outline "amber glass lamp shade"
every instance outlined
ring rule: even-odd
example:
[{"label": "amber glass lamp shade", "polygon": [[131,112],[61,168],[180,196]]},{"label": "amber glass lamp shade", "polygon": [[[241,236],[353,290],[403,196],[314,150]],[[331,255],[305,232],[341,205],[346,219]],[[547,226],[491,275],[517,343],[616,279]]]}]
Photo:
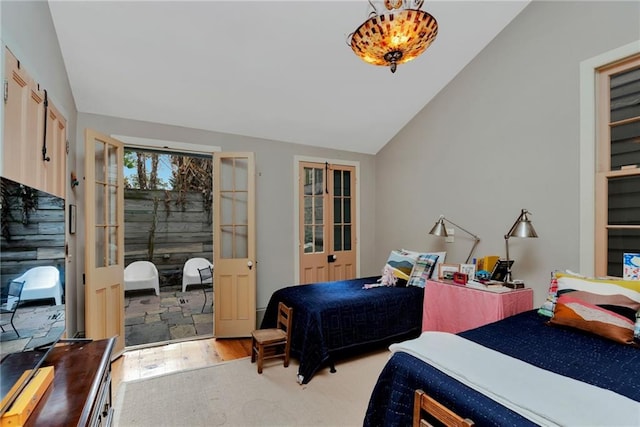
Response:
[{"label": "amber glass lamp shade", "polygon": [[428,13],[418,9],[401,9],[379,14],[375,14],[367,20],[351,34],[350,45],[355,54],[366,62],[375,65],[390,66],[391,72],[395,72],[397,65],[412,60],[421,54],[429,47],[436,37],[438,30],[438,25],[436,19]]}]

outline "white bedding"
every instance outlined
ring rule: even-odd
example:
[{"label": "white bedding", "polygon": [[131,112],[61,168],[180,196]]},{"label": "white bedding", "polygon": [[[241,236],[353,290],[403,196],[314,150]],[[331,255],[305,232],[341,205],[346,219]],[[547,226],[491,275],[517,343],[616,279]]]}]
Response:
[{"label": "white bedding", "polygon": [[410,354],[426,362],[459,381],[536,423],[545,426],[640,426],[640,403],[613,392],[542,369],[485,347],[456,335],[442,332],[423,332],[421,337],[389,346],[392,352],[402,351]]}]

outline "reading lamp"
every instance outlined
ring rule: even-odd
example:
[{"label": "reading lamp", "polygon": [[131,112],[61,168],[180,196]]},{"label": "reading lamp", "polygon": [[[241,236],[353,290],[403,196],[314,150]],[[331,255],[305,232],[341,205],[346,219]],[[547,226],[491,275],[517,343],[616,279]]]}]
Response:
[{"label": "reading lamp", "polygon": [[511,283],[512,280],[509,253],[509,237],[533,238],[537,238],[538,236],[528,217],[531,213],[524,209],[522,209],[520,214],[510,229],[504,237],[505,239],[506,252],[507,270],[505,277],[505,283]]},{"label": "reading lamp", "polygon": [[449,236],[446,230],[445,221],[467,233],[468,234],[473,237],[474,241],[473,245],[465,262],[468,263],[474,250],[481,239],[476,235],[456,224],[444,217],[445,216],[441,214],[439,218],[433,227],[429,232],[429,234],[437,236],[445,237]]}]

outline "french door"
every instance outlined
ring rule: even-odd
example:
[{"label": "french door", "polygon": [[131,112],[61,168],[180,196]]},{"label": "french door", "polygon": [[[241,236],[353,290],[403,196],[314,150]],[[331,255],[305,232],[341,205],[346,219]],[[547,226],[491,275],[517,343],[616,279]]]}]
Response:
[{"label": "french door", "polygon": [[356,241],[356,186],[354,166],[309,162],[299,162],[299,236],[300,284],[347,279],[356,277],[357,272],[356,265],[357,256]]},{"label": "french door", "polygon": [[124,351],[125,342],[124,325],[124,186],[123,170],[124,146],[120,141],[88,129],[85,132],[85,208],[85,334],[87,338],[98,339],[117,337],[113,353],[117,355]]},{"label": "french door", "polygon": [[255,162],[253,153],[221,153],[214,154],[214,281],[214,334],[217,338],[230,337],[247,337],[256,327],[256,281],[255,216]]}]

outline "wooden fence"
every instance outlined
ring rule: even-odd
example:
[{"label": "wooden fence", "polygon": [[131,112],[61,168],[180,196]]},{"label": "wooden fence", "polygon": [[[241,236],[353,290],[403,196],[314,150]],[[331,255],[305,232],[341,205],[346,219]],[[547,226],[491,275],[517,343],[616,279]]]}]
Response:
[{"label": "wooden fence", "polygon": [[64,289],[65,269],[65,200],[40,191],[33,192],[37,204],[37,208],[29,212],[28,222],[23,222],[23,202],[19,195],[21,186],[2,177],[2,185],[7,193],[12,195],[6,200],[7,205],[3,206],[2,227],[8,227],[9,239],[2,236],[0,247],[0,282],[3,286],[7,286],[9,282],[33,267],[40,266],[56,266],[60,272],[60,279]]},{"label": "wooden fence", "polygon": [[[200,193],[186,193],[182,196],[177,192],[158,190],[125,190],[125,266],[136,260],[149,260],[157,266],[160,276],[161,286],[181,284],[182,269],[187,259],[200,256],[213,262],[212,206]],[[52,265],[59,269],[64,288],[65,248],[65,200],[37,191],[38,208],[31,213],[27,224],[22,223],[22,205],[19,200],[12,200],[5,220],[11,236],[9,240],[2,237],[0,255],[0,283],[4,286],[30,268],[37,266]],[[3,179],[3,185],[12,185],[12,183]]]},{"label": "wooden fence", "polygon": [[125,265],[138,260],[152,261],[158,269],[160,277],[160,286],[179,285],[182,279],[182,269],[187,259],[195,257],[205,258],[213,262],[213,240],[212,215],[210,199],[197,192],[181,193],[175,191],[126,189],[125,194]]}]

